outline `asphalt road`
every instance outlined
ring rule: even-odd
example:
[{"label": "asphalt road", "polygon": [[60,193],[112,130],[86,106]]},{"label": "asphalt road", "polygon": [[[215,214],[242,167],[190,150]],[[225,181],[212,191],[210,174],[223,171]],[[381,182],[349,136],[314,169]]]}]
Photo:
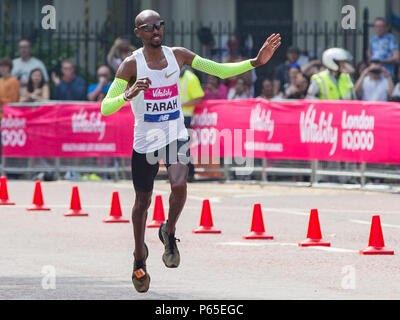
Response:
[{"label": "asphalt road", "polygon": [[[203,183],[189,183],[188,199],[178,224],[176,236],[180,238],[181,266],[177,269],[166,269],[161,259],[164,248],[157,235],[157,229],[146,229],[146,239],[150,252],[147,264],[152,280],[150,290],[144,294],[136,293],[131,282],[133,235],[131,224],[105,224],[101,220],[109,215],[112,191],[118,191],[124,216],[129,217],[134,198],[131,183],[83,182],[75,183],[66,181],[42,183],[45,204],[52,208],[51,212],[29,212],[24,209],[32,203],[34,183],[30,181],[8,181],[9,197],[17,206],[0,206],[0,299],[400,299],[400,195],[387,193],[365,191],[237,184]],[[371,217],[380,214],[386,246],[396,252],[391,256],[362,256],[358,251],[368,245]],[[331,242],[331,248],[301,248],[296,244],[306,237],[309,213],[312,208],[318,208],[323,238]],[[243,240],[241,236],[250,230],[253,206],[256,202],[261,204],[266,232],[274,236],[274,240]],[[202,200],[209,198],[215,227],[222,230],[221,234],[194,234],[190,231],[199,225]],[[89,213],[88,217],[63,217],[68,208],[73,185],[78,185],[83,209]],[[153,195],[162,195],[166,213],[168,209],[169,184],[157,181]],[[154,201],[149,212],[148,222],[152,219]]]}]

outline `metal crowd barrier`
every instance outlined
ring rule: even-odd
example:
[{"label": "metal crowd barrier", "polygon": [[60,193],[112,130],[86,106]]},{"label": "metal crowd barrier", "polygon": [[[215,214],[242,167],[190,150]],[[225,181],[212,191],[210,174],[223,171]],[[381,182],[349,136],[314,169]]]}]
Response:
[{"label": "metal crowd barrier", "polygon": [[[400,165],[392,165],[340,162],[284,160],[255,159],[255,167],[248,168],[235,164],[235,158],[232,164],[222,164],[218,167],[195,166],[196,180],[211,180],[228,182],[241,181],[252,181],[262,183],[302,183],[309,186],[316,186],[322,183],[347,184],[358,185],[362,188],[369,184],[377,184],[391,186],[398,185],[400,180]],[[117,181],[131,179],[131,173],[130,158],[110,157],[86,158],[8,158],[2,157],[1,174],[11,175],[24,179],[32,179],[39,173],[48,173],[52,175],[52,180],[63,180],[67,172],[73,172],[81,175],[80,181],[83,175],[94,173],[99,175],[101,179]],[[167,179],[167,174],[165,167],[161,164],[157,179]]]}]

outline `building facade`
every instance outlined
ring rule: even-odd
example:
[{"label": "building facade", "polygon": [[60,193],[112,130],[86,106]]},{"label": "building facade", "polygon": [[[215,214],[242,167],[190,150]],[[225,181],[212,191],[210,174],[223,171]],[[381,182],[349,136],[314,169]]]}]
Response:
[{"label": "building facade", "polygon": [[[43,16],[41,8],[48,4],[53,5],[56,10],[57,29],[51,31],[54,39],[65,39],[69,37],[65,31],[73,32],[78,44],[73,49],[79,64],[90,64],[84,67],[92,73],[98,65],[104,62],[106,52],[112,44],[114,38],[118,36],[129,36],[135,46],[140,46],[140,41],[133,35],[134,18],[141,10],[150,8],[158,11],[166,22],[165,43],[172,46],[184,46],[204,56],[223,61],[231,50],[242,56],[254,56],[268,35],[275,32],[281,33],[283,38],[282,47],[273,58],[272,63],[259,70],[263,75],[271,75],[272,67],[285,59],[285,50],[288,46],[295,45],[313,57],[319,57],[325,48],[335,46],[345,47],[351,51],[355,57],[355,63],[364,58],[365,36],[365,9],[368,8],[370,25],[376,17],[391,17],[392,12],[400,16],[400,1],[390,0],[247,0],[66,0],[0,0],[0,43],[8,44],[12,39],[18,39],[23,26],[37,38]],[[344,31],[341,27],[341,21],[343,17],[342,8],[346,5],[352,5],[356,10],[356,29]],[[369,25],[367,37],[373,36],[373,29]],[[394,34],[399,37],[399,33],[393,29]]]}]

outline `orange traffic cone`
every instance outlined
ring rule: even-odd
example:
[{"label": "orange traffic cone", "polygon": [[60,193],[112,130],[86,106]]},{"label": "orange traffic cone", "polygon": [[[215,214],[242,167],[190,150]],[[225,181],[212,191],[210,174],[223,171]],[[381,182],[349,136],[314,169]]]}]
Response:
[{"label": "orange traffic cone", "polygon": [[103,222],[108,223],[129,223],[129,220],[122,217],[122,212],[120,204],[119,196],[118,192],[113,192],[112,198],[112,202],[110,212],[110,216],[107,218],[103,219]]},{"label": "orange traffic cone", "polygon": [[153,215],[153,220],[148,224],[147,225],[148,228],[159,228],[164,221],[165,221],[165,217],[162,199],[161,195],[157,195],[155,199],[155,203]]},{"label": "orange traffic cone", "polygon": [[0,205],[15,205],[15,203],[10,201],[9,202],[8,193],[7,184],[7,180],[6,176],[1,176],[0,181]]},{"label": "orange traffic cone", "polygon": [[25,210],[32,211],[48,211],[51,209],[49,208],[44,206],[43,196],[42,194],[41,183],[40,181],[36,181],[35,183],[35,187],[33,201],[32,205]]},{"label": "orange traffic cone", "polygon": [[275,237],[266,234],[263,219],[261,208],[261,204],[255,204],[253,210],[253,215],[252,220],[251,229],[250,233],[248,233],[242,236],[245,239],[272,239]]},{"label": "orange traffic cone", "polygon": [[384,244],[384,240],[381,226],[380,217],[379,215],[376,215],[372,217],[372,221],[369,240],[368,247],[362,250],[360,250],[360,254],[368,255],[377,254],[382,254],[393,255],[395,251],[385,248]]},{"label": "orange traffic cone", "polygon": [[298,244],[300,246],[330,246],[330,242],[323,240],[322,238],[318,215],[318,210],[316,209],[312,209],[310,214],[307,238]]},{"label": "orange traffic cone", "polygon": [[215,234],[217,233],[221,233],[221,230],[215,229],[213,228],[213,224],[210,206],[209,200],[205,199],[203,202],[201,216],[200,222],[200,226],[192,231],[194,233],[211,233]]},{"label": "orange traffic cone", "polygon": [[80,200],[79,191],[77,186],[73,186],[72,190],[72,194],[70,204],[70,208],[65,214],[64,212],[64,216],[70,217],[71,216],[88,216],[88,213],[82,212],[81,204]]}]

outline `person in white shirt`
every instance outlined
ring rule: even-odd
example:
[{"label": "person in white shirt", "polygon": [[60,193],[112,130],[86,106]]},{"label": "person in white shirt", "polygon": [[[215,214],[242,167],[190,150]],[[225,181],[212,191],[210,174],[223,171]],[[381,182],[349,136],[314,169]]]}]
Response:
[{"label": "person in white shirt", "polygon": [[400,101],[400,82],[398,82],[394,88],[392,92],[391,98],[396,101]]},{"label": "person in white shirt", "polygon": [[277,101],[282,100],[282,97],[278,95],[274,95],[273,87],[273,83],[272,80],[268,79],[264,79],[262,83],[261,93],[260,94],[257,98],[263,98],[272,101]]},{"label": "person in white shirt", "polygon": [[11,73],[13,77],[17,78],[20,83],[20,95],[28,83],[30,74],[31,74],[32,70],[39,69],[41,70],[44,78],[44,81],[47,82],[49,81],[49,77],[45,66],[42,61],[32,56],[32,50],[30,41],[25,39],[21,39],[19,43],[19,53],[20,57],[13,60],[13,68]]},{"label": "person in white shirt", "polygon": [[[393,91],[392,92],[390,100],[392,101],[399,102],[400,102],[400,80],[394,87]],[[400,78],[400,71],[399,71],[397,76],[399,80]]]},{"label": "person in white shirt", "polygon": [[372,60],[370,65],[361,74],[355,85],[355,92],[360,96],[361,100],[368,101],[388,101],[391,96],[394,87],[392,79],[390,75],[387,70],[383,67],[379,61]]}]

